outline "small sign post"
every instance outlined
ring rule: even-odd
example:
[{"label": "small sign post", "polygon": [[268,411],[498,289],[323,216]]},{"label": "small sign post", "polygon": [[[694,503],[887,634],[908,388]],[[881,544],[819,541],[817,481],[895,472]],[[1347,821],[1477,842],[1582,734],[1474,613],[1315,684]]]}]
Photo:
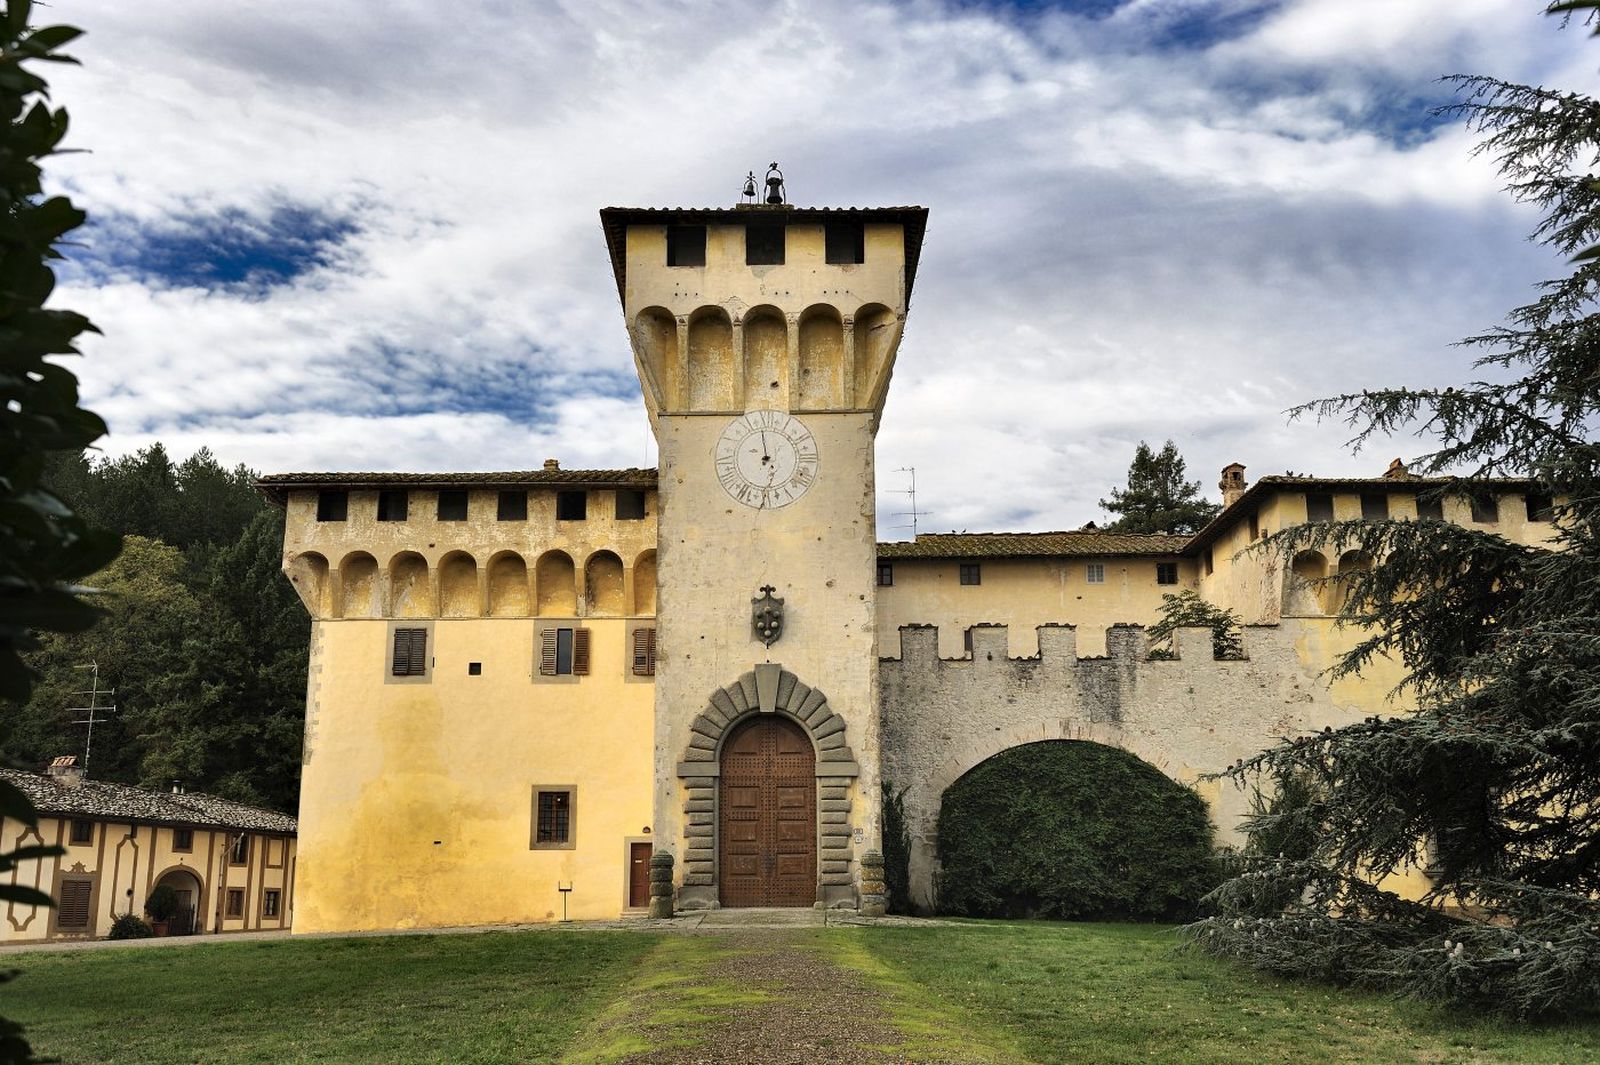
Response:
[{"label": "small sign post", "polygon": [[562,894],[563,906],[563,914],[561,919],[562,923],[570,923],[568,915],[568,897],[573,889],[573,883],[569,881],[563,886],[558,879],[558,891]]}]

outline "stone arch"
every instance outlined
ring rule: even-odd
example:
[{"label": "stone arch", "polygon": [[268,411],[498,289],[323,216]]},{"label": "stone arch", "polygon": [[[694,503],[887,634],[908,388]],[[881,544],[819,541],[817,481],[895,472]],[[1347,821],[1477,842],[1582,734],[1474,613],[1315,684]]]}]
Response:
[{"label": "stone arch", "polygon": [[[990,730],[975,730],[966,744],[932,771],[926,778],[915,782],[907,790],[907,811],[915,817],[910,827],[911,849],[909,860],[910,881],[914,886],[931,884],[938,866],[935,831],[945,792],[962,777],[982,763],[1012,748],[1053,740],[1078,740],[1115,748],[1136,756],[1178,783],[1193,785],[1199,773],[1148,736],[1124,730],[1110,722],[1081,721],[1056,718]],[[918,905],[929,906],[933,899],[924,896],[917,899]]]},{"label": "stone arch", "polygon": [[760,666],[710,694],[707,707],[692,721],[689,741],[677,770],[683,801],[683,822],[688,843],[684,857],[680,903],[688,909],[718,905],[716,856],[717,784],[722,746],[734,726],[755,713],[779,713],[800,724],[816,749],[818,852],[818,902],[855,902],[852,841],[853,785],[861,770],[847,740],[845,719],[830,709],[825,693],[807,685],[794,674],[773,664]]},{"label": "stone arch", "polygon": [[585,566],[585,582],[586,616],[622,616],[626,607],[623,564],[616,554],[608,550],[600,550],[590,555]]},{"label": "stone arch", "polygon": [[1282,604],[1282,615],[1287,616],[1319,616],[1326,613],[1323,597],[1324,588],[1323,583],[1329,572],[1328,560],[1319,551],[1302,551],[1295,555],[1284,577]]},{"label": "stone arch", "polygon": [[858,407],[874,407],[877,403],[877,394],[885,385],[890,356],[898,341],[900,321],[894,312],[882,304],[867,304],[859,309],[854,318],[855,364],[854,404]]},{"label": "stone arch", "polygon": [[781,311],[771,306],[759,306],[746,313],[743,319],[744,361],[744,405],[747,410],[762,409],[788,409],[789,368],[787,322]]},{"label": "stone arch", "polygon": [[799,382],[791,382],[791,391],[797,400],[795,408],[811,410],[843,406],[844,357],[842,320],[837,309],[827,305],[813,305],[802,314],[799,326]]},{"label": "stone arch", "polygon": [[417,618],[430,616],[434,613],[432,600],[430,575],[428,565],[423,556],[417,552],[405,551],[394,556],[389,563],[389,580],[390,616],[398,618]]},{"label": "stone arch", "polygon": [[681,409],[687,400],[684,388],[685,376],[676,318],[666,309],[658,306],[644,309],[636,318],[634,332],[639,351],[643,352],[646,369],[653,379],[659,404],[666,409]]},{"label": "stone arch", "polygon": [[688,330],[687,375],[688,409],[698,411],[726,411],[734,409],[737,388],[743,377],[735,368],[731,318],[719,307],[702,307],[690,319]]},{"label": "stone arch", "polygon": [[305,552],[292,559],[288,567],[289,579],[311,615],[316,618],[331,616],[331,593],[330,570],[328,560],[319,552]]},{"label": "stone arch", "polygon": [[341,589],[340,600],[340,616],[346,618],[370,618],[382,616],[380,597],[381,584],[377,560],[370,554],[363,551],[355,551],[342,558],[339,569]]},{"label": "stone arch", "polygon": [[573,617],[577,616],[577,597],[575,568],[572,558],[565,551],[551,550],[541,555],[536,564],[536,579],[537,597],[536,614],[540,616]]},{"label": "stone arch", "polygon": [[521,617],[531,615],[527,564],[521,555],[513,551],[502,551],[491,557],[488,564],[488,587],[489,615],[496,617]]},{"label": "stone arch", "polygon": [[653,616],[656,612],[657,584],[657,572],[656,551],[648,550],[640,554],[634,564],[632,614],[636,616]]},{"label": "stone arch", "polygon": [[478,617],[481,611],[477,564],[472,555],[462,551],[452,551],[444,556],[439,565],[440,603],[440,617]]},{"label": "stone arch", "polygon": [[1370,572],[1375,564],[1372,554],[1362,550],[1350,550],[1342,553],[1339,558],[1335,586],[1333,592],[1337,599],[1335,612],[1343,613],[1350,591],[1350,582],[1345,579],[1348,575],[1361,572]]}]

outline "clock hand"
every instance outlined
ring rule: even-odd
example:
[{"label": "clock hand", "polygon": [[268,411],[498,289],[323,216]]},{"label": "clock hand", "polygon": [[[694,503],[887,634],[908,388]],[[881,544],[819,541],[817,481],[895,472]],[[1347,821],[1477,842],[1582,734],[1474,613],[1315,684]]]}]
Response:
[{"label": "clock hand", "polygon": [[762,438],[763,458],[762,460],[765,465],[771,461],[770,450],[767,440],[767,432],[763,429],[761,434]]}]

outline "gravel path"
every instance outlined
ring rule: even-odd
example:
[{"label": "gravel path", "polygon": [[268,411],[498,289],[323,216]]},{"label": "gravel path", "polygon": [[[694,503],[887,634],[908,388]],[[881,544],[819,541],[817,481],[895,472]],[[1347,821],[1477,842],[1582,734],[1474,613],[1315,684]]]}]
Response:
[{"label": "gravel path", "polygon": [[[820,1062],[854,1065],[913,1061],[893,1051],[904,1039],[885,1017],[880,994],[857,972],[826,960],[818,946],[799,934],[766,931],[762,933],[732,933],[718,937],[728,952],[716,963],[714,975],[719,980],[771,995],[770,1002],[737,1005],[713,1022],[695,1028],[696,1045],[653,1050],[624,1060],[639,1065],[813,1065]],[[663,1003],[642,1001],[637,1006],[644,1012]]]}]

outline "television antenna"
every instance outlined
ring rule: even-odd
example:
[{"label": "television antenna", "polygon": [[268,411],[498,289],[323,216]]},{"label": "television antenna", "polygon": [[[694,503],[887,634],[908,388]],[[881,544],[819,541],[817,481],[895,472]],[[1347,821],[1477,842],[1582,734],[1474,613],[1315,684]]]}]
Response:
[{"label": "television antenna", "polygon": [[909,523],[901,523],[894,528],[902,529],[909,528],[912,532],[914,541],[918,533],[918,524],[920,518],[928,516],[933,512],[919,509],[917,505],[915,467],[902,467],[894,471],[907,473],[909,477],[909,488],[900,493],[907,495],[909,500],[909,510],[904,512],[897,512],[894,516],[911,518]]},{"label": "television antenna", "polygon": [[95,724],[109,722],[109,718],[97,716],[101,712],[114,713],[118,709],[114,702],[107,705],[101,705],[97,702],[100,696],[116,696],[115,689],[98,689],[98,662],[92,659],[90,664],[74,667],[79,670],[92,670],[91,689],[76,691],[74,695],[90,695],[88,707],[71,707],[68,712],[72,714],[83,713],[85,717],[70,721],[74,725],[83,725],[87,728],[83,764],[83,771],[87,775],[91,752],[93,728]]}]

